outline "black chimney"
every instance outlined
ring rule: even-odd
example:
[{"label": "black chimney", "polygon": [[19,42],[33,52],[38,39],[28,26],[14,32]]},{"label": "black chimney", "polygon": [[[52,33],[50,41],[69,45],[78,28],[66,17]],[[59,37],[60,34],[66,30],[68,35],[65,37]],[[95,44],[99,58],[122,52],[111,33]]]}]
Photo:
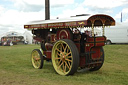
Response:
[{"label": "black chimney", "polygon": [[50,0],[45,0],[45,20],[50,20]]}]

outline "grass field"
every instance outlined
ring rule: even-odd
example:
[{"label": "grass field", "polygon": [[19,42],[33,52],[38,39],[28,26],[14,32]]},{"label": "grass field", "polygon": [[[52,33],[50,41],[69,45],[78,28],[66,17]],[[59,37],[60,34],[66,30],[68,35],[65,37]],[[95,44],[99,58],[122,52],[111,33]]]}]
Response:
[{"label": "grass field", "polygon": [[75,73],[73,76],[61,76],[57,74],[56,73],[53,68],[51,62],[45,62],[44,64],[44,68],[39,70],[40,69],[35,69],[33,68],[31,63],[31,59],[30,54],[31,56],[31,51],[36,48],[40,48],[39,45],[17,45],[13,46],[9,46],[11,47],[4,46],[0,46],[0,85],[128,85],[128,45],[108,45],[104,47],[105,55],[105,61],[103,66],[99,71],[91,72],[85,71],[87,72],[79,72]]}]

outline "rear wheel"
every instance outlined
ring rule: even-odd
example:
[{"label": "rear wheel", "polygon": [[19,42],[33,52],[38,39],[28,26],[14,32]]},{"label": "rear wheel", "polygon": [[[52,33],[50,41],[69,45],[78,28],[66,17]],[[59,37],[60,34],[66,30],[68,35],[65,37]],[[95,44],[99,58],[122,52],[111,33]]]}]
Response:
[{"label": "rear wheel", "polygon": [[102,47],[101,47],[100,51],[102,62],[102,63],[97,66],[91,68],[90,71],[95,71],[99,70],[102,66],[104,62],[104,51]]},{"label": "rear wheel", "polygon": [[56,72],[61,75],[72,75],[77,71],[79,64],[79,54],[76,46],[73,42],[73,41],[66,39],[62,39],[64,40],[60,40],[55,43],[52,50],[52,60],[53,66]]},{"label": "rear wheel", "polygon": [[37,69],[41,69],[43,67],[43,63],[44,61],[43,56],[40,50],[38,49],[34,49],[31,54],[32,59],[32,63],[33,67]]}]

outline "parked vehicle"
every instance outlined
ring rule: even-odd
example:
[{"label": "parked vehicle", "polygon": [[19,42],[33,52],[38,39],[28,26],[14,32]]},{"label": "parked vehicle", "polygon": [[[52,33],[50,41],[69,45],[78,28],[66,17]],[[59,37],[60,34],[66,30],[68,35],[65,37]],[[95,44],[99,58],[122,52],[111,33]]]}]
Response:
[{"label": "parked vehicle", "polygon": [[114,43],[121,44],[128,43],[128,23],[116,23],[116,26],[112,27],[109,28],[109,27],[105,29],[105,36],[107,36],[107,39],[106,44],[110,44]]},{"label": "parked vehicle", "polygon": [[0,46],[2,46],[2,42],[0,40]]},{"label": "parked vehicle", "polygon": [[[107,15],[99,14],[90,16],[88,15],[81,19],[78,16],[77,20],[76,18],[66,19],[49,20],[35,21],[29,23],[23,26],[26,29],[32,30],[33,36],[34,34],[34,39],[40,41],[41,43],[41,49],[34,49],[31,54],[33,68],[41,69],[43,66],[44,60],[52,60],[52,63],[55,70],[58,74],[63,75],[72,75],[79,69],[87,68],[91,71],[95,71],[100,69],[102,66],[104,62],[104,52],[103,47],[105,44],[106,38],[104,35],[104,30],[105,26],[114,26],[115,24],[115,20],[111,17]],[[103,30],[102,36],[96,36],[96,34],[94,34],[94,31],[95,27],[102,27],[102,32]],[[90,33],[90,31],[81,32],[81,30],[82,28],[87,29],[85,28],[90,28],[92,29]]]}]

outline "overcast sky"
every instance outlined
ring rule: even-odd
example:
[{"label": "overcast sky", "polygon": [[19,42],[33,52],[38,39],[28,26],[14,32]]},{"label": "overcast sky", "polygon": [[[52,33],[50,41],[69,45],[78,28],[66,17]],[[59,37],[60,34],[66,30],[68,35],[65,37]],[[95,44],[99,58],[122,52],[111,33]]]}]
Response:
[{"label": "overcast sky", "polygon": [[[50,13],[51,19],[55,19],[56,17],[63,18],[73,16],[80,14],[99,14],[97,13],[107,14],[113,17],[116,21],[116,22],[120,22],[121,13],[122,11],[123,17],[123,22],[124,22],[128,21],[128,0],[50,0],[50,4],[51,8]],[[0,34],[10,31],[15,31],[24,33],[23,32],[25,31],[23,27],[25,23],[30,22],[28,21],[39,20],[44,20],[45,18],[45,11],[44,6],[45,0],[0,0]]]}]

